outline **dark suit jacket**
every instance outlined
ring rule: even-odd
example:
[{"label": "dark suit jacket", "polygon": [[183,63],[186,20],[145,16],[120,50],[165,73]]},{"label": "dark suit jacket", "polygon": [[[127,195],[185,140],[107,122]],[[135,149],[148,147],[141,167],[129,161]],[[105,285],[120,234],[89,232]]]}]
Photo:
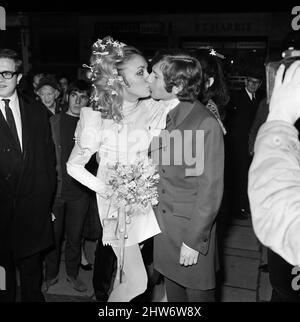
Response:
[{"label": "dark suit jacket", "polygon": [[23,153],[19,150],[16,144],[5,119],[0,112],[0,205],[1,209],[0,218],[0,252],[13,251],[15,258],[21,258],[31,255],[49,247],[52,243],[51,207],[56,183],[55,158],[55,152],[53,143],[50,132],[50,126],[47,112],[41,103],[29,98],[19,96],[20,107],[22,126],[22,135]]},{"label": "dark suit jacket", "polygon": [[256,114],[251,127],[250,129],[249,138],[249,154],[253,156],[254,150],[254,146],[257,134],[260,127],[266,120],[269,112],[269,106],[267,102],[265,97],[259,104]]},{"label": "dark suit jacket", "polygon": [[247,160],[247,164],[250,159],[248,146],[250,130],[254,120],[258,107],[261,98],[257,96],[255,100],[251,100],[246,92],[245,88],[241,89],[240,91],[232,91],[230,101],[227,107],[227,114],[225,122],[227,130],[226,140],[228,144],[228,154],[232,157],[239,163],[241,158]]},{"label": "dark suit jacket", "polygon": [[[62,160],[62,143],[61,139],[63,135],[66,135],[61,123],[62,121],[62,116],[64,112],[60,112],[50,117],[50,122],[52,137],[55,146],[56,160],[57,182],[56,197],[61,199],[62,195],[62,190],[64,175],[63,177]],[[82,185],[76,180],[74,178],[70,177],[72,184],[76,186],[78,190],[76,188],[77,197],[79,192],[85,193],[91,192],[86,186]],[[97,171],[98,165],[95,159],[94,155],[89,161],[85,167],[89,170],[93,171]],[[73,135],[72,138],[67,139],[74,141]],[[65,181],[63,185],[66,185]],[[51,113],[48,109],[46,110]],[[79,116],[78,119],[79,121]]]},{"label": "dark suit jacket", "polygon": [[[216,248],[215,221],[221,202],[223,191],[224,152],[223,134],[220,126],[215,118],[200,102],[196,101],[195,103],[181,102],[170,112],[171,124],[166,127],[170,131],[175,130],[182,135],[183,140],[181,148],[178,140],[175,145],[169,140],[163,140],[157,151],[153,143],[151,147],[152,151],[151,155],[154,161],[159,162],[160,183],[158,187],[159,195],[159,205],[155,210],[162,233],[154,237],[154,267],[165,276],[186,287],[205,290],[215,287],[215,272],[218,268],[218,264]],[[188,267],[180,266],[179,259],[182,242],[199,252],[198,263]],[[189,157],[182,158],[183,153],[192,153],[199,165],[198,169],[188,161]],[[161,155],[165,152],[170,155],[170,165],[162,165]],[[197,130],[203,130],[197,133],[204,134],[203,141],[199,138],[195,140]],[[193,137],[186,134],[185,130],[192,130],[188,133],[193,133]],[[178,164],[179,159],[183,160],[182,165]],[[195,154],[197,147],[199,151]]]}]

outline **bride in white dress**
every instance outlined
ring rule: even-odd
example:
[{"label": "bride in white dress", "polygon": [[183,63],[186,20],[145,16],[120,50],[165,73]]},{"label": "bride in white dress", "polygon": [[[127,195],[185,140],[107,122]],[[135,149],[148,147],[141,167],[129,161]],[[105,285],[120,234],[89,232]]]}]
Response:
[{"label": "bride in white dress", "polygon": [[[104,195],[107,190],[105,182],[108,164],[119,162],[123,164],[131,164],[140,158],[147,157],[149,144],[154,135],[158,135],[161,129],[165,128],[166,115],[171,108],[178,104],[179,100],[161,101],[155,101],[151,99],[141,99],[149,97],[150,93],[149,86],[146,80],[149,75],[147,71],[147,62],[138,50],[115,41],[111,37],[107,37],[102,40],[98,40],[93,46],[93,53],[91,57],[90,75],[94,88],[92,99],[94,107],[82,107],[75,134],[75,144],[67,164],[67,170],[70,175],[80,182],[96,192],[100,218],[102,225],[105,218],[112,218],[117,216],[117,210]],[[116,283],[108,301],[129,301],[146,290],[147,284],[147,276],[139,245],[143,241],[161,232],[153,210],[150,205],[144,213],[134,213],[126,224],[127,237],[125,241],[123,272],[124,276],[121,283]],[[96,176],[86,170],[85,165],[94,153],[98,153],[99,167]],[[112,244],[115,254],[119,256],[118,248]]]}]

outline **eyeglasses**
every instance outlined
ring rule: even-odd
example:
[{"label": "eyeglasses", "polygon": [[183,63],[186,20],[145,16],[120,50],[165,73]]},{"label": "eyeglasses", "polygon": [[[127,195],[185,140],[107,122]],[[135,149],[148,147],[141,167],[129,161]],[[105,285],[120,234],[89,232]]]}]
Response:
[{"label": "eyeglasses", "polygon": [[2,72],[0,72],[0,76],[1,74],[3,78],[6,79],[12,79],[14,76],[15,75],[19,74],[17,73],[19,72],[4,71]]}]

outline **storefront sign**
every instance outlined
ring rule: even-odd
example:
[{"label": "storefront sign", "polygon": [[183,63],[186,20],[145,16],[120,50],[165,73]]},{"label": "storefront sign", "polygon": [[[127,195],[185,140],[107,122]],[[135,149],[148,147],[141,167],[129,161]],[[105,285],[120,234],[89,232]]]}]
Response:
[{"label": "storefront sign", "polygon": [[247,33],[252,31],[252,27],[253,23],[251,22],[199,22],[198,24],[197,22],[195,28],[197,32],[210,33],[217,33],[221,34],[222,33],[243,32]]}]

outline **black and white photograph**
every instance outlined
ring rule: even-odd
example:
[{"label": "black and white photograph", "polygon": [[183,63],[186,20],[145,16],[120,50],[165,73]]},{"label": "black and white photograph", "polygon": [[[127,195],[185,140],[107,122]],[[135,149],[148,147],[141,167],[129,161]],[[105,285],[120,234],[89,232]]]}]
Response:
[{"label": "black and white photograph", "polygon": [[209,318],[217,313],[219,303],[257,303],[300,302],[300,3],[212,3],[163,1],[106,3],[102,0],[83,3],[0,2],[0,302],[92,302],[95,318],[125,318],[183,316]]}]

